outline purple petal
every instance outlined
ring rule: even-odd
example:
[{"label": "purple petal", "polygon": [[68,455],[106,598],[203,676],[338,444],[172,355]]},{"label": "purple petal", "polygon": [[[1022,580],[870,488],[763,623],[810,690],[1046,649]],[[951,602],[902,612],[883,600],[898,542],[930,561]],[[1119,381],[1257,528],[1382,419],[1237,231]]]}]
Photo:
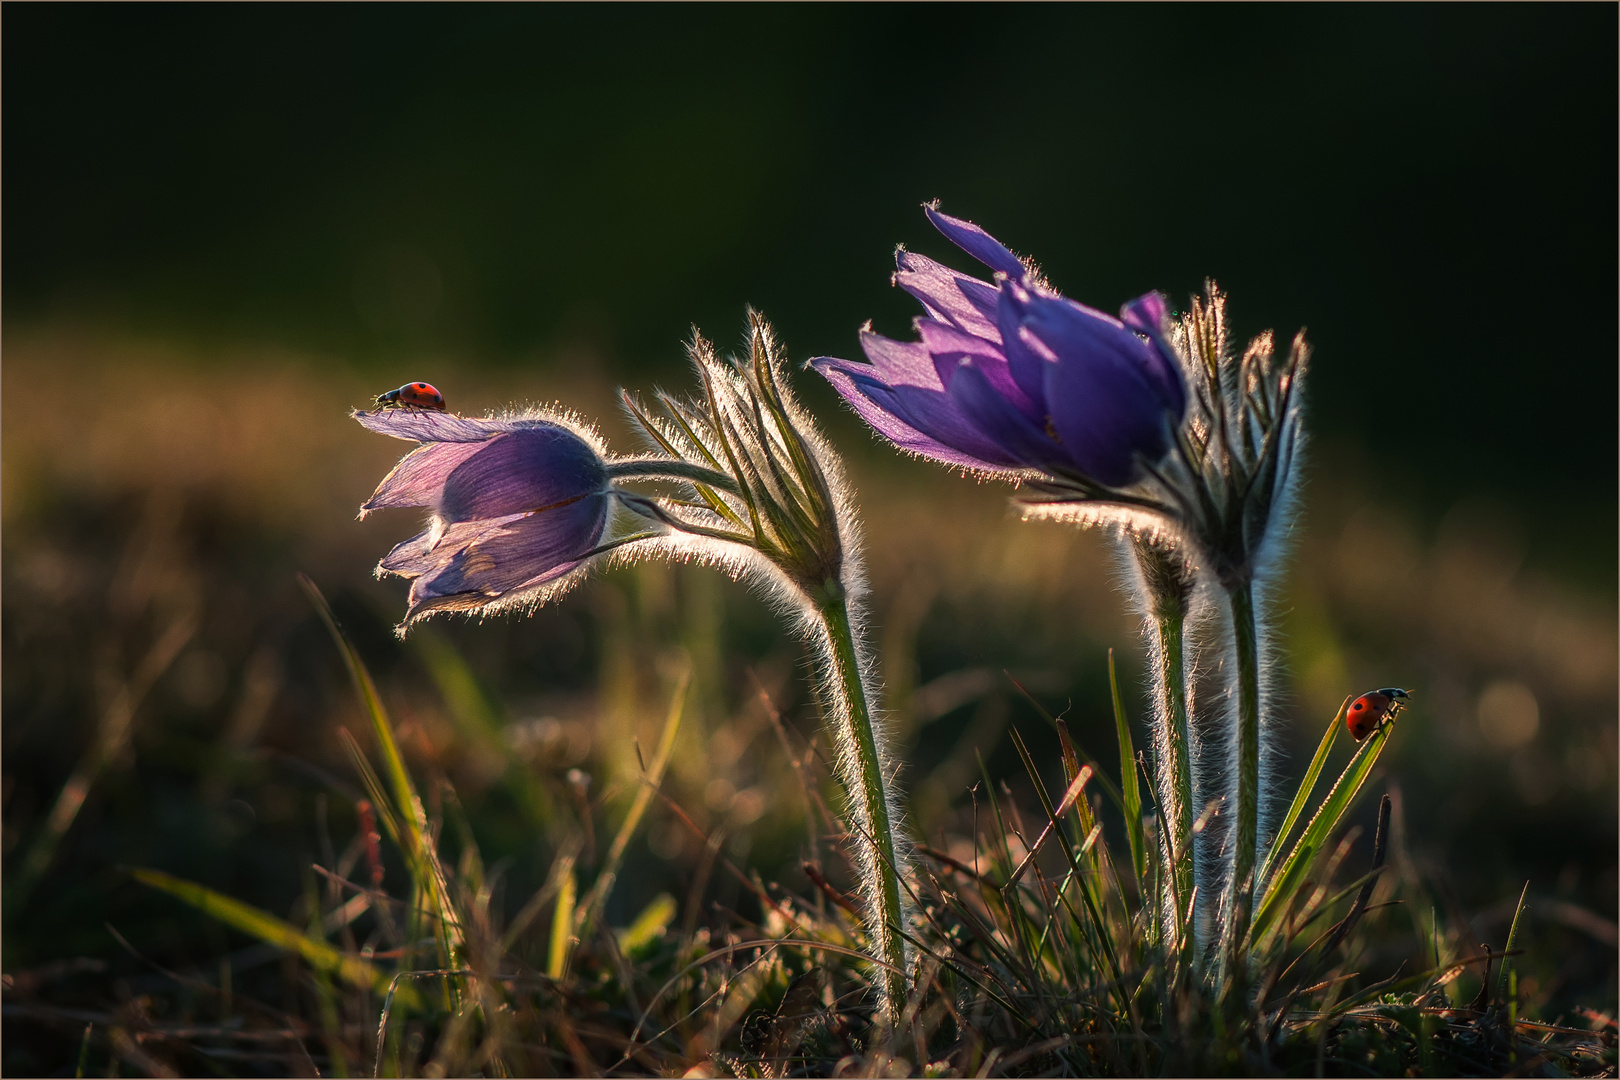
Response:
[{"label": "purple petal", "polygon": [[435,547],[434,555],[445,554],[438,570],[417,580],[412,586],[412,601],[429,594],[440,596],[476,592],[491,598],[542,584],[569,571],[600,543],[606,522],[609,500],[604,494],[557,509],[485,521],[469,522],[448,529]]},{"label": "purple petal", "polygon": [[437,565],[431,558],[434,541],[435,528],[429,528],[392,548],[379,564],[379,569],[392,573],[411,576],[425,572]]},{"label": "purple petal", "polygon": [[970,222],[941,213],[932,206],[924,206],[925,212],[936,228],[956,245],[983,264],[1012,278],[1020,278],[1027,272],[1017,256],[982,229]]},{"label": "purple petal", "polygon": [[883,383],[875,377],[871,365],[830,357],[817,357],[809,363],[823,376],[868,425],[903,449],[933,457],[948,451],[945,447],[917,431],[875,403],[865,392],[866,387],[883,387]]},{"label": "purple petal", "polygon": [[1170,310],[1166,298],[1155,290],[1143,295],[1125,304],[1121,311],[1121,319],[1127,325],[1142,332],[1152,334],[1163,334],[1169,321]]},{"label": "purple petal", "polygon": [[1061,342],[1051,324],[1041,328],[1041,336],[1063,359],[1045,368],[1046,399],[1051,409],[1051,425],[1075,467],[1101,483],[1117,486],[1132,482],[1138,475],[1137,455],[1154,462],[1167,450],[1168,408],[1148,371],[1144,356],[1153,349],[1130,334],[1132,350],[1121,348],[1122,343],[1095,335],[1085,342]]},{"label": "purple petal", "polygon": [[1007,279],[1000,290],[997,313],[1010,378],[1034,405],[1033,416],[1044,416],[1048,410],[1045,399],[1045,367],[1056,360],[1049,350],[1027,339],[1020,328],[1033,297],[1030,291],[1017,282]]},{"label": "purple petal", "polygon": [[[1000,471],[1017,464],[990,440],[984,438],[951,405],[950,399],[942,392],[913,386],[891,387],[872,377],[872,366],[828,357],[813,359],[812,364],[867,424],[901,449],[953,466],[977,470]],[[940,438],[919,429],[919,423],[942,433]]]},{"label": "purple petal", "polygon": [[976,368],[981,371],[997,390],[1029,418],[1039,420],[1043,413],[1014,380],[1008,368],[1008,361],[1000,349],[981,339],[964,333],[944,323],[919,319],[916,326],[923,343],[932,354],[942,382],[948,387],[965,360],[972,359]]},{"label": "purple petal", "polygon": [[940,391],[945,389],[931,355],[921,343],[896,341],[863,329],[860,334],[860,343],[871,364],[857,366],[866,370],[863,375],[890,386],[907,385]]},{"label": "purple petal", "polygon": [[604,491],[609,486],[605,466],[594,450],[571,430],[555,425],[522,428],[494,437],[447,475],[436,509],[445,520],[454,522],[502,516],[564,504]]},{"label": "purple petal", "polygon": [[607,517],[608,498],[603,494],[553,510],[450,524],[435,541],[430,530],[397,546],[383,561],[382,569],[413,579],[407,621],[435,608],[478,608],[510,594],[524,592],[560,578],[580,565],[586,555],[600,543]]},{"label": "purple petal", "polygon": [[1151,376],[1159,386],[1163,399],[1176,419],[1180,419],[1185,409],[1185,388],[1179,360],[1168,342],[1170,314],[1168,302],[1163,295],[1155,291],[1143,295],[1123,306],[1121,316],[1127,326],[1147,334],[1154,347],[1156,355],[1149,364]]},{"label": "purple petal", "polygon": [[[1021,312],[1020,323],[1023,340],[1027,343],[1038,342],[1059,365],[1077,365],[1086,368],[1102,365],[1114,365],[1129,369],[1144,378],[1150,378],[1157,359],[1154,349],[1123,323],[1109,315],[1063,297],[1031,293]],[[1059,404],[1048,399],[1048,405]],[[1043,368],[1043,380],[1048,375]]]},{"label": "purple petal", "polygon": [[453,470],[483,447],[479,442],[461,442],[455,443],[433,442],[414,450],[398,463],[379,485],[373,495],[361,508],[362,516],[378,509],[390,507],[437,506],[444,483]]},{"label": "purple petal", "polygon": [[1092,309],[1057,296],[1030,290],[1020,283],[1009,280],[1001,285],[1001,300],[996,309],[996,317],[1001,325],[1001,336],[1008,361],[1008,371],[1016,384],[1035,405],[1034,417],[1043,418],[1052,410],[1047,398],[1047,367],[1058,362],[1058,355],[1041,340],[1025,330],[1024,325],[1032,310],[1043,304],[1065,304],[1105,319],[1102,313],[1092,313]]},{"label": "purple petal", "polygon": [[952,383],[951,397],[967,420],[1020,466],[1050,471],[1054,465],[1067,463],[1062,448],[1012,403],[992,382],[978,364],[971,361],[963,364]]},{"label": "purple petal", "polygon": [[993,285],[954,271],[933,260],[902,249],[897,252],[897,267],[893,282],[922,303],[932,317],[955,326],[968,333],[992,342],[1000,342],[1000,331],[995,320],[997,290]]}]

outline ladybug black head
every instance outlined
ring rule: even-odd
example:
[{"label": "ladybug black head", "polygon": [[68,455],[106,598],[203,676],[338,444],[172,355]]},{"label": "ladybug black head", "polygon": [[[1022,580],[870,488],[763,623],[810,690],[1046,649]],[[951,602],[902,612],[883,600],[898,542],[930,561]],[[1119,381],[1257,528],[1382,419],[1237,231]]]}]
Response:
[{"label": "ladybug black head", "polygon": [[1379,693],[1387,696],[1393,699],[1402,700],[1409,698],[1409,692],[1401,688],[1391,687],[1379,689]]}]

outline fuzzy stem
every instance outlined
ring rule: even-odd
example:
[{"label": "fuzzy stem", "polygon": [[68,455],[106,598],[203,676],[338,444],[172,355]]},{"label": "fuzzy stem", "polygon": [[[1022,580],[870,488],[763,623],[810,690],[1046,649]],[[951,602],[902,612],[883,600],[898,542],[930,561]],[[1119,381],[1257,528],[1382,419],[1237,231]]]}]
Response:
[{"label": "fuzzy stem", "polygon": [[736,494],[740,493],[739,486],[732,477],[724,473],[688,462],[672,460],[661,457],[623,459],[609,463],[606,467],[607,474],[614,479],[669,479],[701,484]]},{"label": "fuzzy stem", "polygon": [[1259,664],[1252,582],[1245,580],[1227,587],[1235,649],[1238,698],[1237,723],[1237,768],[1236,811],[1229,842],[1233,845],[1232,870],[1229,882],[1226,927],[1229,973],[1241,979],[1244,941],[1249,927],[1258,827],[1259,691]]},{"label": "fuzzy stem", "polygon": [[[1160,711],[1169,723],[1165,736],[1170,758],[1166,812],[1173,850],[1175,891],[1179,904],[1185,904],[1192,893],[1194,878],[1192,835],[1194,796],[1190,758],[1190,737],[1186,690],[1186,674],[1184,654],[1184,610],[1162,612],[1156,619],[1158,634],[1156,686],[1161,697]],[[1174,917],[1175,925],[1180,925],[1185,913],[1177,910]]]},{"label": "fuzzy stem", "polygon": [[856,862],[868,876],[864,890],[867,902],[866,917],[875,957],[881,963],[876,973],[881,989],[881,1005],[891,1025],[896,1021],[907,999],[906,963],[897,857],[881,755],[877,744],[846,598],[842,589],[833,584],[817,607],[830,647],[829,691],[837,695],[834,722],[848,725],[845,734],[852,752],[839,755],[843,782],[860,826],[876,845],[876,852]]},{"label": "fuzzy stem", "polygon": [[1144,635],[1148,638],[1155,710],[1156,773],[1166,847],[1163,880],[1167,891],[1165,927],[1168,937],[1177,938],[1185,921],[1185,906],[1194,895],[1195,879],[1193,820],[1195,805],[1191,763],[1192,749],[1187,688],[1186,645],[1186,620],[1197,578],[1183,550],[1163,536],[1132,534],[1128,543],[1139,577],[1143,607],[1151,622]]}]

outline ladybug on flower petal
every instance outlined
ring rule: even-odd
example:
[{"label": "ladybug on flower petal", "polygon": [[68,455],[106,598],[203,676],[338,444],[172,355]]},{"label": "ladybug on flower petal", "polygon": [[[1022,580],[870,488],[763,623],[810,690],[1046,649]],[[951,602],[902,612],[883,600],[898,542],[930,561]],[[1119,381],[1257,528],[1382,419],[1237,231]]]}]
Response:
[{"label": "ladybug on flower petal", "polygon": [[411,382],[399,388],[376,396],[373,403],[380,409],[395,408],[417,408],[446,411],[446,404],[443,395],[433,386],[425,382]]},{"label": "ladybug on flower petal", "polygon": [[1409,702],[1409,691],[1400,688],[1388,687],[1362,694],[1353,701],[1346,712],[1346,726],[1356,741],[1360,742],[1395,717]]}]

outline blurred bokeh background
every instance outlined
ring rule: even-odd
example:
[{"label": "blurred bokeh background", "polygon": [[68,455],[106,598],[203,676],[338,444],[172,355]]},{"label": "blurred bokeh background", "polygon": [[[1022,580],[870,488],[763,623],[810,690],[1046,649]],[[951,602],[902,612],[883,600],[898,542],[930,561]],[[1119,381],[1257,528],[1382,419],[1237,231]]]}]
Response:
[{"label": "blurred bokeh background", "polygon": [[[917,212],[931,198],[1036,258],[1059,289],[1104,309],[1153,287],[1182,302],[1211,276],[1230,292],[1238,334],[1310,332],[1314,450],[1296,563],[1283,600],[1294,775],[1344,695],[1391,683],[1418,690],[1374,787],[1400,793],[1400,850],[1462,940],[1499,942],[1526,881],[1533,913],[1524,978],[1548,1016],[1614,999],[1616,955],[1616,26],[1614,6],[331,7],[16,5],[4,11],[3,792],[7,992],[33,1012],[7,1011],[5,1072],[58,1069],[78,1042],[63,1002],[138,1000],[156,962],[201,971],[259,963],[240,939],[129,883],[120,865],[154,865],[286,913],[325,846],[354,834],[353,785],[335,730],[364,728],[337,658],[292,577],[306,570],[327,593],[384,685],[418,769],[450,778],[516,909],[577,809],[570,768],[590,775],[599,823],[614,819],[683,654],[694,663],[701,706],[683,736],[670,789],[741,858],[794,888],[804,824],[783,753],[757,700],[761,686],[807,738],[817,730],[798,648],[761,602],[712,572],[655,565],[607,573],[534,618],[441,623],[403,645],[390,636],[405,589],[370,577],[376,558],[417,524],[402,513],[355,522],[354,511],[402,448],[359,430],[344,410],[411,378],[433,381],[459,412],[556,399],[590,414],[625,449],[614,386],[686,388],[682,343],[694,324],[724,345],[739,340],[748,303],[772,318],[795,358],[854,352],[860,323],[904,337],[913,303],[886,282],[896,242],[966,267]],[[1051,738],[1005,673],[1071,722],[1100,758],[1112,753],[1105,661],[1115,647],[1139,716],[1139,645],[1100,538],[1015,520],[1003,489],[965,482],[879,446],[808,373],[796,386],[849,459],[869,528],[875,629],[920,828],[958,828],[978,748],[998,774],[1018,771],[1005,729]],[[659,890],[703,892],[702,848],[664,818],[646,828],[608,913],[621,924]],[[1390,915],[1388,935],[1421,937],[1419,916]],[[716,877],[702,904],[747,903]]]}]

